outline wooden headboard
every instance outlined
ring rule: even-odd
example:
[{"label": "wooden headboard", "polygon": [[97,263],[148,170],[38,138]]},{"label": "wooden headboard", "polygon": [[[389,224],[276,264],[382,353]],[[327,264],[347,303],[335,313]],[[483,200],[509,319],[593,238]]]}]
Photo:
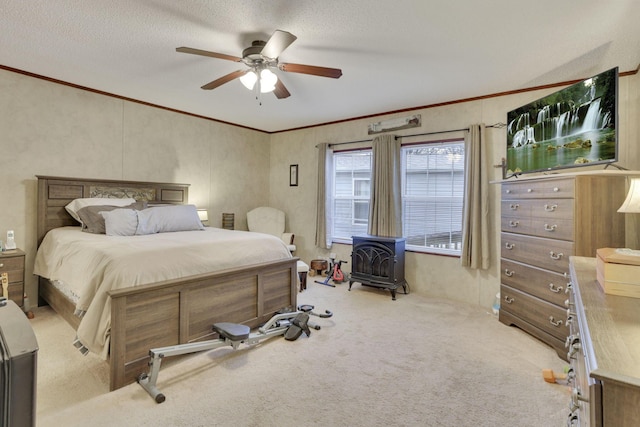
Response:
[{"label": "wooden headboard", "polygon": [[147,201],[150,205],[157,204],[188,204],[188,192],[189,184],[162,183],[150,182],[58,177],[38,176],[37,225],[37,241],[38,247],[48,230],[58,227],[80,225],[69,214],[64,207],[76,198],[103,197],[123,198],[129,197],[142,201]]}]

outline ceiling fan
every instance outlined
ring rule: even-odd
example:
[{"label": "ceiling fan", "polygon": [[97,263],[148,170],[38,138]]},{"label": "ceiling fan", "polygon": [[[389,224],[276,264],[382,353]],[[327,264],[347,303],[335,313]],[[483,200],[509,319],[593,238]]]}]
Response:
[{"label": "ceiling fan", "polygon": [[235,56],[186,47],[175,48],[177,52],[193,54],[243,63],[249,68],[235,71],[203,85],[202,89],[209,90],[214,89],[226,83],[239,78],[246,87],[251,90],[257,87],[259,93],[273,92],[279,100],[290,96],[289,91],[271,70],[276,69],[286,72],[299,73],[338,79],[343,74],[340,69],[290,63],[279,63],[278,58],[281,53],[298,38],[294,34],[277,29],[266,42],[261,40],[252,41],[252,45],[243,50],[242,57]]}]

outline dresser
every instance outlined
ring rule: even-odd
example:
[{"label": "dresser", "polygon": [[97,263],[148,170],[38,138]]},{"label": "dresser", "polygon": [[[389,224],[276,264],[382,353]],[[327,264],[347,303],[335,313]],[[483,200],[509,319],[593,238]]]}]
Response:
[{"label": "dresser", "polygon": [[589,257],[572,257],[570,261],[571,286],[568,302],[568,318],[570,326],[570,334],[567,340],[567,353],[570,362],[569,381],[571,392],[567,425],[571,426],[612,427],[623,427],[638,426],[640,422],[640,299],[628,297],[605,294],[596,280],[596,259]]},{"label": "dresser", "polygon": [[11,251],[0,252],[0,275],[5,274],[6,273],[8,281],[8,298],[16,303],[19,307],[23,306],[24,287],[25,267],[25,254],[21,249],[9,250]]},{"label": "dresser", "polygon": [[616,212],[626,197],[626,175],[595,172],[591,174],[562,174],[531,178],[523,178],[501,182],[501,297],[499,320],[506,325],[515,325],[553,347],[560,356],[566,359],[565,341],[569,333],[566,317],[565,294],[569,280],[569,257],[574,255],[595,257],[597,248],[608,247],[624,247],[624,215]]},{"label": "dresser", "polygon": [[388,237],[365,235],[367,236],[352,236],[353,243],[351,273],[349,283],[349,291],[353,283],[358,282],[364,285],[387,289],[391,292],[392,300],[396,300],[396,290],[401,286],[406,295],[408,286],[405,277],[405,237]]}]

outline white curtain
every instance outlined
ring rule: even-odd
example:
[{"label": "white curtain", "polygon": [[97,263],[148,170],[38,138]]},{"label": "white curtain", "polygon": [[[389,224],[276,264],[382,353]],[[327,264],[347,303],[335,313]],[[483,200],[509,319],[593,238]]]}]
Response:
[{"label": "white curtain", "polygon": [[320,248],[329,248],[332,244],[328,231],[327,224],[330,215],[327,204],[327,189],[331,181],[331,174],[328,170],[331,164],[328,158],[331,151],[327,143],[318,144],[318,168],[317,191],[317,197],[316,204],[317,208],[316,219],[316,226],[315,245]]},{"label": "white curtain", "polygon": [[372,144],[372,173],[368,231],[369,235],[386,236],[402,236],[402,213],[401,190],[401,142],[393,135],[381,135],[374,138]]},{"label": "white curtain", "polygon": [[486,153],[485,124],[477,124],[469,126],[469,130],[465,138],[465,178],[462,241],[461,265],[475,269],[488,269],[490,264],[488,220],[488,178]]}]

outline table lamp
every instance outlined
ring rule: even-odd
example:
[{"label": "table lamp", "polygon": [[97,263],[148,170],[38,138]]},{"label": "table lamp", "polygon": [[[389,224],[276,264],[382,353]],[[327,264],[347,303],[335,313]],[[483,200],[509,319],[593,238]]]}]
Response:
[{"label": "table lamp", "polygon": [[[596,271],[597,281],[600,285],[605,293],[621,296],[640,298],[640,250],[636,250],[625,248],[602,248],[596,250]],[[640,178],[631,178],[628,194],[622,205],[617,211],[621,213],[640,213]]]},{"label": "table lamp", "polygon": [[[625,200],[617,212],[624,213],[640,213],[640,178],[631,178],[629,189]],[[640,256],[640,250],[635,250],[629,249],[623,248],[625,249],[618,249],[617,251],[626,255],[633,255]]]},{"label": "table lamp", "polygon": [[208,211],[205,209],[197,209],[198,216],[203,225],[207,222],[208,222]]},{"label": "table lamp", "polygon": [[640,178],[631,178],[630,186],[625,200],[621,207],[618,210],[618,212],[625,213],[640,213]]}]

